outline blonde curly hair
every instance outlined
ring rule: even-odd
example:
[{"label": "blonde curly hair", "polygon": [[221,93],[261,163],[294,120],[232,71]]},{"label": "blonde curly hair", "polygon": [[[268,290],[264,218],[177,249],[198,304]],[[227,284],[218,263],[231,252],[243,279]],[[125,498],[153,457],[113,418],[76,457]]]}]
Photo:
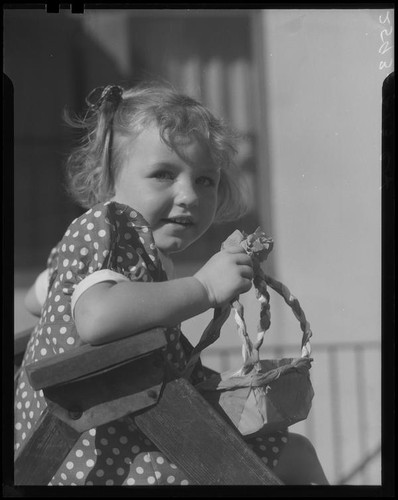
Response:
[{"label": "blonde curly hair", "polygon": [[238,219],[247,212],[247,206],[241,185],[242,177],[240,170],[233,161],[238,135],[220,119],[216,118],[207,108],[189,96],[180,93],[167,84],[157,83],[144,83],[126,90],[119,87],[106,87],[110,89],[117,88],[119,93],[116,98],[99,100],[96,106],[91,105],[83,118],[70,116],[65,112],[65,120],[72,127],[85,130],[79,146],[74,148],[66,163],[68,190],[75,201],[86,208],[110,199],[114,194],[114,178],[126,154],[126,141],[116,140],[124,137],[134,139],[147,127],[154,124],[158,127],[161,139],[174,150],[177,150],[176,139],[183,137],[194,137],[207,147],[214,163],[221,173],[218,191],[218,204],[214,222],[224,222]]}]

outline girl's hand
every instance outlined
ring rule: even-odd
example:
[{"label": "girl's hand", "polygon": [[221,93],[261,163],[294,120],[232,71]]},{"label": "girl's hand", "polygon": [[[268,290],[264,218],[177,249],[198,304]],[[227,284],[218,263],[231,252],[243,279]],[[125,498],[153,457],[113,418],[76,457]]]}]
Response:
[{"label": "girl's hand", "polygon": [[253,274],[252,261],[241,245],[238,244],[224,248],[208,260],[208,262],[193,276],[198,279],[206,290],[211,307],[216,307],[224,304],[230,302],[240,294],[249,291],[252,285]]}]

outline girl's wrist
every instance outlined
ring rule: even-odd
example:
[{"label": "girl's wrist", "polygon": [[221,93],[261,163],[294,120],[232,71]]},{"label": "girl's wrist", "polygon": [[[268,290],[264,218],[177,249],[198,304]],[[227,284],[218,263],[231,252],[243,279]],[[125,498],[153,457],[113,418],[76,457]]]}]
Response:
[{"label": "girl's wrist", "polygon": [[189,278],[191,280],[193,288],[198,298],[198,302],[201,306],[202,309],[203,307],[203,312],[213,307],[212,301],[211,301],[208,290],[207,289],[200,279],[195,276],[193,276]]}]

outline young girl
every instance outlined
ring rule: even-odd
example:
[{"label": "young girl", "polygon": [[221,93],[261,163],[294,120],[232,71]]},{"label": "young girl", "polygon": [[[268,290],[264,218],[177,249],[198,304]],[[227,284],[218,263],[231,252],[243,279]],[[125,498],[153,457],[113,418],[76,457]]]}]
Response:
[{"label": "young girl", "polygon": [[[15,416],[15,449],[20,448],[46,405],[42,391],[35,392],[30,386],[23,368],[26,364],[73,349],[85,342],[94,345],[112,341],[157,326],[167,327],[167,358],[181,372],[187,361],[183,337],[178,325],[185,320],[212,308],[228,303],[251,288],[253,274],[251,260],[241,246],[229,247],[217,253],[192,277],[173,279],[172,254],[183,250],[196,241],[214,221],[234,220],[243,214],[244,208],[232,160],[234,152],[233,137],[228,128],[199,103],[164,86],[143,85],[129,90],[111,86],[93,91],[88,98],[89,109],[84,119],[73,123],[86,131],[85,139],[68,160],[70,190],[78,202],[89,209],[71,223],[60,242],[50,255],[47,268],[27,297],[26,305],[34,312],[40,305],[40,320],[28,344],[17,386]],[[137,429],[124,418],[83,433],[51,481],[50,485],[114,485],[189,484],[187,477]],[[288,484],[326,483],[314,449],[303,437],[282,432],[248,440],[255,452]],[[192,376],[193,383],[204,378],[199,365]]]}]

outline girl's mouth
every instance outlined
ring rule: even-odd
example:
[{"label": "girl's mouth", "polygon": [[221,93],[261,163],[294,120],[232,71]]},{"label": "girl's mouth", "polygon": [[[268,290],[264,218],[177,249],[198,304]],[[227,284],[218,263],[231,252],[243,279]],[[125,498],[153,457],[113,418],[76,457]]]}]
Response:
[{"label": "girl's mouth", "polygon": [[179,225],[183,227],[190,227],[194,225],[194,223],[192,217],[188,216],[177,216],[175,217],[171,217],[166,219],[162,219],[167,223],[169,223]]}]

